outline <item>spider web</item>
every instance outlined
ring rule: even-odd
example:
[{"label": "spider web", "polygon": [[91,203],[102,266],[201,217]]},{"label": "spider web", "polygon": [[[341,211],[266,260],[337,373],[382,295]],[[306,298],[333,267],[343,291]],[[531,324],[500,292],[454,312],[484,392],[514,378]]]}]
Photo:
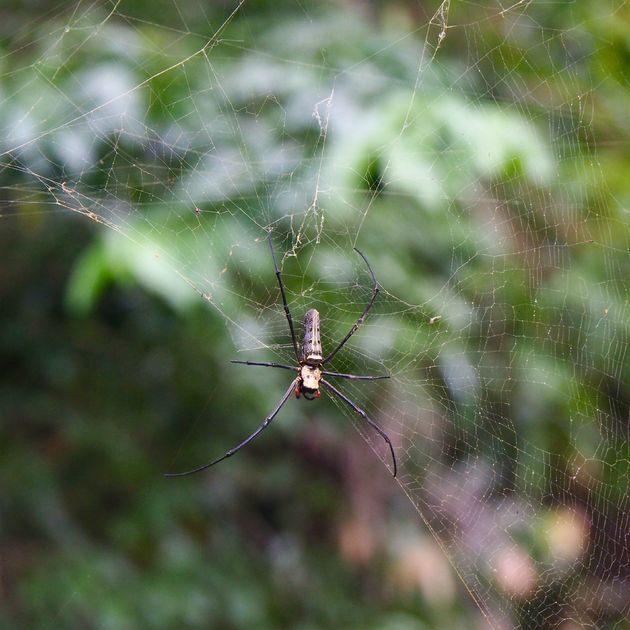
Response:
[{"label": "spider web", "polygon": [[[104,267],[132,277],[179,309],[194,308],[202,299],[223,322],[238,359],[292,362],[292,350],[265,237],[271,230],[296,326],[308,307],[321,310],[324,353],[343,337],[370,297],[370,277],[353,247],[363,250],[381,283],[381,294],[366,323],[337,356],[331,369],[362,374],[390,373],[390,380],[338,385],[393,437],[399,465],[399,483],[492,627],[622,627],[630,606],[628,394],[628,222],[620,183],[605,179],[617,145],[598,136],[597,115],[625,116],[615,99],[615,70],[595,65],[615,40],[614,23],[627,14],[622,2],[557,5],[543,2],[434,3],[387,10],[380,31],[357,9],[302,2],[291,21],[259,20],[245,1],[223,10],[170,0],[176,23],[136,16],[126,2],[66,4],[46,21],[25,20],[0,68],[0,170],[20,182],[5,191],[9,211],[78,213],[99,224],[98,241],[84,257],[69,292],[73,309],[86,309]],[[387,467],[388,449],[336,400]]]}]

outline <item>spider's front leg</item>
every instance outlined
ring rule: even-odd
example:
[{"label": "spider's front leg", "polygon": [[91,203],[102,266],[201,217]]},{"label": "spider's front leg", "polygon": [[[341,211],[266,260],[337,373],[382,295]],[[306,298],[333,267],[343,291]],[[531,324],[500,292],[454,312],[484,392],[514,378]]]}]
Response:
[{"label": "spider's front leg", "polygon": [[290,396],[295,384],[298,382],[300,377],[296,377],[292,382],[272,412],[268,415],[260,426],[248,437],[236,446],[230,449],[222,456],[205,465],[199,467],[195,469],[180,473],[166,473],[164,477],[178,477],[191,475],[205,470],[234,455],[253,440],[271,423]]},{"label": "spider's front leg", "polygon": [[388,445],[391,455],[393,466],[393,477],[397,477],[397,461],[392,442],[387,434],[379,425],[369,418],[366,412],[330,383],[323,379],[322,380],[322,384],[331,392],[343,401],[369,424],[383,439]]}]

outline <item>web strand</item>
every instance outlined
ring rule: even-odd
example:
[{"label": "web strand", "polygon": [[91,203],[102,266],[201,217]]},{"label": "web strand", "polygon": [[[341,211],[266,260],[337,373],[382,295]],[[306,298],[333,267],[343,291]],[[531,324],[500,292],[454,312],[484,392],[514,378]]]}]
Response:
[{"label": "web strand", "polygon": [[[630,610],[628,383],[629,302],[627,193],[613,164],[624,164],[628,144],[617,68],[606,65],[623,2],[594,9],[573,4],[569,16],[543,2],[433,3],[431,12],[385,13],[381,29],[351,7],[320,9],[319,3],[299,3],[301,13],[285,21],[259,21],[255,8],[242,1],[227,10],[171,0],[171,23],[161,16],[138,18],[121,1],[60,9],[44,27],[32,16],[5,57],[0,76],[0,160],[5,218],[74,213],[92,221],[97,235],[68,285],[68,308],[79,314],[94,308],[108,283],[136,283],[180,313],[203,307],[222,327],[216,346],[234,348],[235,363],[280,368],[253,371],[264,396],[299,356],[300,320],[310,307],[320,310],[324,360],[335,359],[330,377],[343,379],[343,396],[329,383],[331,417],[352,423],[381,460],[397,472],[397,483],[417,512],[415,533],[432,537],[491,627],[620,627]],[[388,452],[370,429],[387,436]]]}]

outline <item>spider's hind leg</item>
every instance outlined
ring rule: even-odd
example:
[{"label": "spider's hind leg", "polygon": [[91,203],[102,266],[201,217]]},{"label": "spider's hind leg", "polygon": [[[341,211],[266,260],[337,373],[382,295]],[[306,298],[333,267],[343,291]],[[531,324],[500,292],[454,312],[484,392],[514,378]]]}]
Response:
[{"label": "spider's hind leg", "polygon": [[372,293],[367,305],[355,323],[350,330],[337,346],[322,360],[321,364],[323,365],[331,360],[363,323],[366,317],[373,305],[380,291],[380,287],[372,269],[365,255],[355,247],[354,250],[365,262],[373,282]]},{"label": "spider's hind leg", "polygon": [[281,294],[285,315],[288,323],[291,335],[292,343],[296,359],[299,361],[299,355],[297,342],[292,318],[290,310],[288,306],[285,290],[282,278],[282,274],[278,266],[271,235],[271,230],[268,235],[268,240],[272,255],[275,271],[275,273]]}]

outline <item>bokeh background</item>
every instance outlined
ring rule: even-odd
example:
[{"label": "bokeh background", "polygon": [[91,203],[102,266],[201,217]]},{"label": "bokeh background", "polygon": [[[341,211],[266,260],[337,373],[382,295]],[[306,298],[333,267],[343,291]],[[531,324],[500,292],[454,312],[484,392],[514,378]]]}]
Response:
[{"label": "bokeh background", "polygon": [[[0,7],[0,598],[0,625],[9,628],[563,628],[629,628],[630,594],[629,505],[629,333],[630,10],[622,0],[567,2],[202,2],[195,0],[57,2],[15,0]],[[393,436],[401,469],[399,483],[392,480],[387,451],[338,404],[290,400],[270,429],[237,456],[204,474],[176,481],[161,475],[208,462],[254,430],[286,388],[289,373],[230,365],[229,358],[291,361],[291,349],[265,236],[271,228],[298,330],[306,307],[322,311],[326,347],[344,334],[370,297],[370,279],[352,247],[365,251],[384,289],[371,317],[334,366],[341,371],[392,374],[389,382],[338,384]]]}]

